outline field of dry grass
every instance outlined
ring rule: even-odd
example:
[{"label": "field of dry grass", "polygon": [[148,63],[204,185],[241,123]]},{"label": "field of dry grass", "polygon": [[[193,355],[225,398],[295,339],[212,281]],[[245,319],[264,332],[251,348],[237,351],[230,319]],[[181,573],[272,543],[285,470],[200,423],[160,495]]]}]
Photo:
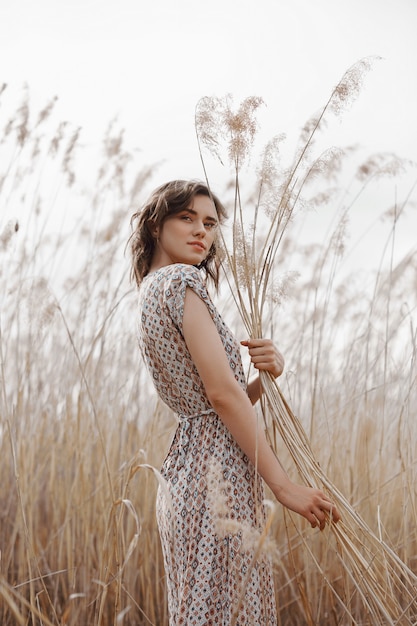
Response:
[{"label": "field of dry grass", "polygon": [[[103,140],[101,160],[93,176],[80,175],[79,131],[68,124],[53,125],[53,104],[34,114],[25,101],[9,120],[2,120],[0,199],[0,349],[1,386],[0,447],[0,623],[4,626],[27,624],[87,626],[167,624],[163,567],[154,513],[157,473],[176,424],[172,415],[158,403],[139,357],[135,335],[135,294],[128,280],[129,262],[124,250],[129,233],[128,222],[152,171],[140,167],[123,143],[123,134],[112,124]],[[289,270],[295,258],[301,275],[293,285],[289,280],[265,307],[265,330],[274,337],[286,357],[287,369],[281,386],[303,424],[320,464],[361,516],[413,572],[417,572],[417,343],[416,338],[417,254],[398,252],[395,235],[400,221],[414,209],[412,197],[399,201],[395,212],[384,206],[386,236],[369,253],[388,260],[380,269],[339,273],[349,242],[341,232],[317,245],[302,244],[290,230],[281,247],[279,273]],[[342,568],[340,551],[329,531],[320,534],[277,508],[271,528],[279,555],[274,562],[280,625],[379,624]],[[217,302],[237,334],[245,332],[224,284]],[[410,624],[417,618],[417,599],[395,623]],[[291,475],[296,473],[284,445],[279,456]],[[288,295],[283,308],[276,301]],[[73,220],[61,216],[74,211]],[[325,583],[330,580],[339,597]]]}]

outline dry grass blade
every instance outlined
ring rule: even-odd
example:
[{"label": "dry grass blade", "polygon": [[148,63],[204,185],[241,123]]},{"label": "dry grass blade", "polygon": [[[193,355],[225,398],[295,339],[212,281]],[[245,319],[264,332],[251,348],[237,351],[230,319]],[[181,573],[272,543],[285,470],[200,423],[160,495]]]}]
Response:
[{"label": "dry grass blade", "polygon": [[0,589],[0,592],[3,598],[8,605],[10,609],[17,624],[21,626],[25,626],[26,620],[24,616],[20,613],[19,609],[14,600],[13,596],[6,587],[2,581]]},{"label": "dry grass blade", "polygon": [[4,580],[0,580],[0,595],[2,595],[5,601],[11,609],[17,624],[27,624],[27,617],[23,617],[14,599],[16,598],[19,602],[27,608],[34,617],[35,620],[37,617],[44,626],[56,626],[56,622],[51,621],[35,606],[17,593],[14,588],[7,584]]},{"label": "dry grass blade", "polygon": [[[266,411],[272,417],[273,423],[290,452],[300,474],[307,485],[320,488],[329,493],[342,515],[342,520],[338,525],[330,524],[330,528],[335,537],[342,566],[347,570],[357,591],[374,616],[374,623],[383,624],[415,624],[417,596],[417,577],[382,540],[377,537],[326,475],[316,460],[309,444],[307,436],[300,422],[291,410],[276,382],[269,374],[261,372]],[[277,442],[272,442],[275,449]],[[330,581],[325,582],[331,586]]]}]

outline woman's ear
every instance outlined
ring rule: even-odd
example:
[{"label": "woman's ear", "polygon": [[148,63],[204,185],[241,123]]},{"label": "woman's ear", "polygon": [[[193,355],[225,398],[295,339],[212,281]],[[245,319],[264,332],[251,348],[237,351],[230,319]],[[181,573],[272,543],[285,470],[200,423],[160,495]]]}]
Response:
[{"label": "woman's ear", "polygon": [[160,230],[159,226],[154,224],[153,222],[149,221],[149,230],[152,236],[156,239],[158,239]]}]

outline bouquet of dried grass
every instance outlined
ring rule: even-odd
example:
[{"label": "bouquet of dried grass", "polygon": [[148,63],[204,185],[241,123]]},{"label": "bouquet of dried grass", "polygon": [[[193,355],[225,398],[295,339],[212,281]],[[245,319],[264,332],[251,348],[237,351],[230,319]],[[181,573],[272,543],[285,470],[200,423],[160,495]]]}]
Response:
[{"label": "bouquet of dried grass", "polygon": [[[232,108],[232,98],[204,98],[199,102],[196,112],[196,132],[205,175],[209,183],[202,152],[204,147],[221,160],[221,147],[226,144],[234,175],[234,206],[231,253],[223,237],[225,274],[246,329],[251,337],[261,337],[263,312],[270,301],[280,297],[279,288],[274,283],[274,261],[286,230],[296,210],[303,202],[302,191],[319,173],[323,176],[334,174],[340,166],[345,151],[332,147],[313,159],[312,149],[317,133],[330,113],[339,114],[359,93],[364,74],[371,67],[371,59],[363,59],[351,67],[343,76],[320,113],[309,120],[302,131],[299,147],[290,168],[279,167],[279,150],[283,136],[276,137],[266,145],[258,175],[258,188],[250,223],[246,221],[239,180],[242,165],[250,152],[257,129],[255,113],[262,103],[261,98],[246,98],[235,112]],[[417,624],[417,577],[384,541],[376,536],[327,476],[314,456],[309,441],[299,420],[293,413],[275,380],[267,373],[261,372],[263,391],[262,409],[272,448],[277,449],[276,436],[278,432],[287,447],[302,478],[307,485],[320,488],[331,496],[342,515],[342,522],[329,525],[334,536],[346,589],[353,588],[355,593],[343,598],[323,572],[323,577],[352,623],[357,623],[349,607],[353,595],[360,598],[364,610],[373,624]],[[397,167],[391,156],[391,169]],[[322,572],[319,563],[313,557],[316,566]]]}]

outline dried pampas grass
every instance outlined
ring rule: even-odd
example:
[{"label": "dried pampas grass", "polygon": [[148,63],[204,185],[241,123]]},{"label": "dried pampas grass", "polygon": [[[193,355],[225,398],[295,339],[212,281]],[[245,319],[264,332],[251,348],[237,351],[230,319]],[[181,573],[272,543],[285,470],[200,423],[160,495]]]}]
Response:
[{"label": "dried pampas grass", "polygon": [[[333,90],[324,108],[310,119],[303,129],[292,165],[288,168],[282,167],[279,157],[282,136],[273,139],[265,149],[261,166],[258,171],[258,190],[254,208],[248,221],[244,211],[239,178],[243,162],[247,159],[254,141],[256,128],[255,113],[262,102],[259,98],[247,98],[234,113],[230,96],[223,99],[205,98],[198,104],[196,114],[196,131],[204,170],[209,184],[203,153],[204,148],[222,161],[222,142],[226,142],[225,151],[233,167],[234,186],[233,221],[231,248],[223,233],[225,274],[246,329],[251,337],[261,337],[263,316],[274,280],[274,262],[285,232],[297,208],[304,205],[303,192],[314,178],[329,181],[340,168],[344,154],[342,150],[331,149],[314,158],[311,152],[318,132],[329,115],[337,115],[358,96],[364,75],[372,66],[372,59],[363,59],[349,69]],[[312,558],[345,613],[353,623],[358,623],[350,608],[353,595],[357,604],[359,597],[363,615],[367,615],[371,624],[417,624],[417,577],[387,544],[374,533],[324,472],[312,451],[309,441],[300,421],[293,413],[275,380],[267,373],[261,372],[263,391],[262,408],[272,447],[277,450],[277,433],[282,438],[303,481],[308,485],[319,488],[329,494],[342,514],[342,521],[335,525],[329,520],[329,527],[335,541],[336,551],[335,558],[339,560],[346,591],[344,598],[322,571],[319,562]],[[343,248],[340,234],[337,246]],[[310,549],[304,540],[305,550]]]}]

